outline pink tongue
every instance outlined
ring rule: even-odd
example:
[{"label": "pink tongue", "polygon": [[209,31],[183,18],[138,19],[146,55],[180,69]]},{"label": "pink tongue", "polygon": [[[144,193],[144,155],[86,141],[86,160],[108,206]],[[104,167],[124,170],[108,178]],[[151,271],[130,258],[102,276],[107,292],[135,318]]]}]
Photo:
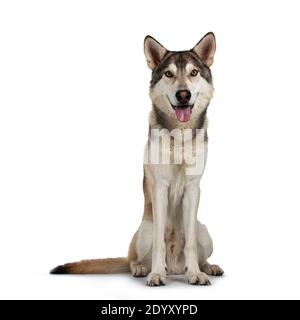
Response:
[{"label": "pink tongue", "polygon": [[176,111],[175,109],[177,119],[182,122],[186,122],[190,120],[190,117],[192,112],[191,107],[179,108],[177,106]]}]

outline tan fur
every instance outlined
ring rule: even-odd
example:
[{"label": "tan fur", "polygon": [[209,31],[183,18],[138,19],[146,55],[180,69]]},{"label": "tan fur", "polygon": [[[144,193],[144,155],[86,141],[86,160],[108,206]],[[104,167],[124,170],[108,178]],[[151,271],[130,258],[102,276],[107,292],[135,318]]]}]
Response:
[{"label": "tan fur", "polygon": [[109,259],[86,260],[74,263],[70,263],[63,266],[67,269],[67,273],[72,274],[103,274],[122,273],[126,273],[130,271],[129,262],[127,258],[107,258]]},{"label": "tan fur", "polygon": [[147,183],[147,179],[145,171],[144,174],[143,184],[144,200],[144,210],[143,219],[153,220],[152,210],[151,193],[150,195],[149,184]]},{"label": "tan fur", "polygon": [[130,261],[134,261],[137,260],[136,245],[137,232],[136,232],[133,237],[129,247],[127,260],[130,262]]}]

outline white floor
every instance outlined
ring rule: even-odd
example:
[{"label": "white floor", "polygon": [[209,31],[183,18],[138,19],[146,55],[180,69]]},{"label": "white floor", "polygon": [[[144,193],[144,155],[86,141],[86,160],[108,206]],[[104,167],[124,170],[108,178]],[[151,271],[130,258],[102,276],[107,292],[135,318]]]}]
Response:
[{"label": "white floor", "polygon": [[93,299],[166,299],[229,299],[291,299],[300,297],[299,290],[300,280],[294,276],[288,277],[286,273],[279,274],[271,269],[254,276],[246,269],[238,274],[228,274],[221,278],[212,278],[212,286],[207,287],[193,286],[187,285],[183,277],[170,277],[166,286],[162,287],[145,287],[145,279],[133,279],[129,275],[73,276],[52,276],[44,274],[36,275],[24,275],[20,274],[8,277],[2,274],[0,279],[1,283],[1,289],[5,288],[5,295],[2,290],[0,298],[11,299]]}]

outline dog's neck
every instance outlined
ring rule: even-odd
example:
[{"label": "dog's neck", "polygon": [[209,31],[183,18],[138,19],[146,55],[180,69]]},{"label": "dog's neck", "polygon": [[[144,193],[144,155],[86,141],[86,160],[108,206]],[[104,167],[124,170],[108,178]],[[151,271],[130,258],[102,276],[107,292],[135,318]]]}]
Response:
[{"label": "dog's neck", "polygon": [[197,118],[192,119],[188,122],[184,123],[181,123],[176,120],[172,119],[166,114],[160,111],[160,109],[154,104],[153,103],[153,108],[150,114],[149,121],[149,129],[166,129],[170,131],[174,129],[191,129],[196,132],[197,129],[203,129],[206,131],[207,127],[207,123],[208,123],[206,114],[207,112],[207,107],[203,110]]}]

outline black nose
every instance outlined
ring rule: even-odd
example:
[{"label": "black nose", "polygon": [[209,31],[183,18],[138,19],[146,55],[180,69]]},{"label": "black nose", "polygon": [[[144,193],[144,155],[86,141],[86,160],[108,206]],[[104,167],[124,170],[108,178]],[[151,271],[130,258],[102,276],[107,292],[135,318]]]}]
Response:
[{"label": "black nose", "polygon": [[185,104],[190,100],[191,96],[191,92],[188,90],[178,90],[175,95],[179,103],[184,104]]}]

